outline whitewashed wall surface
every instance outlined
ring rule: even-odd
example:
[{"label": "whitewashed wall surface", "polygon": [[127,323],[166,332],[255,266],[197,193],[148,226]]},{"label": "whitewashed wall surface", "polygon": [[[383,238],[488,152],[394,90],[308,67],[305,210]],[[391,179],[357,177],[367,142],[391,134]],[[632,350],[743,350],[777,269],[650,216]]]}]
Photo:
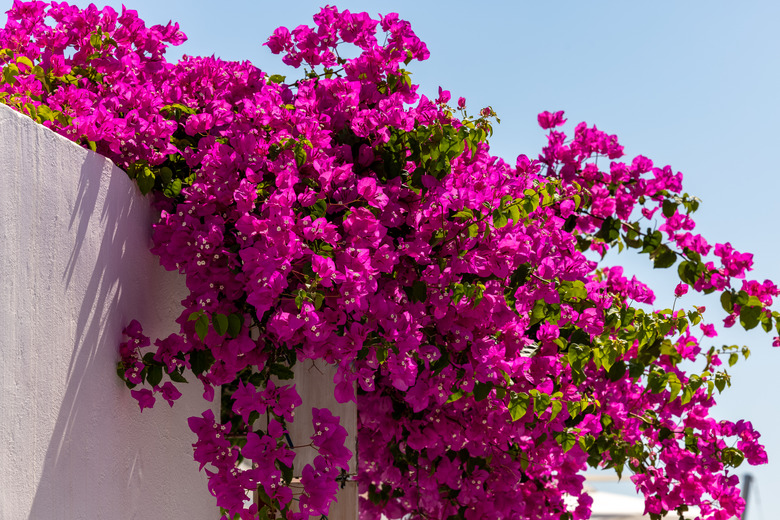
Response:
[{"label": "whitewashed wall surface", "polygon": [[151,209],[127,176],[105,158],[81,148],[6,107],[0,108],[0,520],[214,519],[220,516],[192,457],[194,436],[187,427],[186,417],[203,412],[200,385],[191,385],[172,410],[163,400],[141,414],[136,403],[115,373],[122,328],[132,319],[138,319],[152,338],[168,335],[185,288],[178,274],[165,272],[149,252]]}]

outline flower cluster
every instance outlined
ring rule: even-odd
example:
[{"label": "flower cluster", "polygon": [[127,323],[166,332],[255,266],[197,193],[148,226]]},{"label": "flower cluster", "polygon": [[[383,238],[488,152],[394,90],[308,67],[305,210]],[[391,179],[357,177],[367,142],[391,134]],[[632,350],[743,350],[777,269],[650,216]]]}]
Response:
[{"label": "flower cluster", "polygon": [[[103,153],[128,170],[144,193],[153,192],[161,217],[154,227],[154,251],[165,268],[184,274],[188,290],[176,334],[151,342],[135,321],[126,328],[118,371],[143,409],[154,405],[156,393],[172,404],[190,373],[202,383],[207,401],[219,385],[237,385],[229,400],[232,421],[219,421],[210,410],[188,421],[197,438],[193,456],[209,477],[209,488],[228,519],[277,514],[295,520],[326,515],[352,454],[345,446],[347,433],[330,411],[314,409],[312,447],[319,452],[313,463],[300,468],[302,495],[291,488],[295,455],[287,430],[301,399],[289,380],[293,363],[311,358],[336,365],[335,398],[357,401],[361,517],[490,518],[589,518],[591,500],[582,488],[586,466],[629,470],[652,515],[699,505],[705,519],[729,518],[745,508],[729,468],[767,460],[751,424],[714,421],[708,412],[729,381],[718,357],[729,350],[703,349],[691,332],[705,310],[648,312],[633,303],[652,304],[656,297],[648,285],[593,260],[613,248],[637,249],[661,269],[677,264],[681,283],[675,293],[721,291],[727,322],[773,330],[780,315],[768,309],[779,290],[772,282],[745,280],[753,258],[722,243],[714,246],[716,261],[705,259],[713,247],[693,229],[698,200],[682,192],[682,175],[640,156],[626,162],[617,138],[581,122],[567,138],[563,111],[538,115],[549,141],[535,161],[522,154],[513,165],[490,155],[492,108],[470,117],[463,97],[453,109],[446,89],[434,101],[418,94],[404,65],[429,57],[426,46],[396,14],[373,18],[328,6],[314,17],[315,27],[278,28],[265,45],[288,65],[306,69],[294,84],[247,64],[187,56],[174,65],[164,59],[165,48],[185,40],[176,24],[147,28],[134,11],[16,1],[0,34],[3,69],[0,99],[68,138]],[[683,359],[702,361],[702,371],[687,373],[679,366]],[[357,46],[357,58],[340,58],[339,46]],[[245,505],[249,491],[257,491],[259,503]]]}]

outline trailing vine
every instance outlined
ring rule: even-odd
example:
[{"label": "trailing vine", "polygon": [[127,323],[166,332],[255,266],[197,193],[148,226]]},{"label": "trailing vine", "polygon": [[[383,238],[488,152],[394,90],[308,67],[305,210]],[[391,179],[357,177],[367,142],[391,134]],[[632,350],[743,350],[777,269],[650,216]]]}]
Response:
[{"label": "trailing vine", "polygon": [[[0,100],[61,135],[112,159],[153,199],[162,216],[154,226],[154,251],[164,268],[184,274],[188,290],[175,334],[152,341],[134,320],[125,330],[117,371],[144,411],[160,397],[172,405],[180,395],[177,385],[199,381],[209,402],[219,386],[231,387],[223,399],[232,413],[221,419],[208,410],[188,422],[195,435],[194,458],[209,476],[209,489],[227,518],[304,518],[326,516],[353,454],[345,446],[347,432],[329,410],[314,409],[314,463],[298,469],[287,429],[301,400],[291,380],[296,362],[318,359],[337,366],[335,397],[342,402],[357,400],[361,517],[588,519],[591,500],[582,486],[587,465],[629,473],[652,518],[696,506],[704,519],[728,519],[745,509],[730,468],[766,462],[766,454],[749,422],[715,421],[709,414],[716,394],[730,384],[721,356],[732,366],[748,349],[705,347],[715,328],[703,320],[704,308],[648,310],[656,298],[650,287],[594,260],[612,248],[637,250],[661,270],[677,265],[676,301],[688,292],[720,292],[726,325],[777,331],[779,314],[770,308],[779,289],[770,281],[747,280],[753,257],[693,233],[698,200],[682,191],[682,175],[641,156],[626,161],[617,138],[580,122],[567,137],[563,111],[538,115],[549,141],[536,160],[521,154],[513,165],[490,155],[488,142],[496,114],[488,107],[474,114],[442,88],[433,101],[419,94],[404,66],[428,57],[427,47],[395,13],[378,18],[327,7],[314,16],[315,27],[278,28],[265,45],[302,74],[296,82],[262,72],[250,64],[194,56],[167,63],[164,49],[186,40],[176,24],[147,27],[135,11],[16,0],[0,36]],[[357,46],[358,57],[341,59],[338,47]],[[292,493],[294,469],[301,473],[302,493]],[[260,500],[247,506],[246,495],[255,492]]]}]

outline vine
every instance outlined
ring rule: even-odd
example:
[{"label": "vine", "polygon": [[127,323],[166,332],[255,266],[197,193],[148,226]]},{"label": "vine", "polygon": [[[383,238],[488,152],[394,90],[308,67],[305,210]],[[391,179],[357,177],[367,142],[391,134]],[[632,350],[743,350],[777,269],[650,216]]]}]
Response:
[{"label": "vine", "polygon": [[[231,388],[223,397],[232,414],[219,419],[209,410],[188,422],[196,436],[194,455],[225,518],[304,518],[326,516],[353,454],[344,445],[347,433],[328,409],[313,409],[315,462],[300,469],[302,493],[291,491],[295,454],[287,429],[301,400],[290,380],[295,362],[318,359],[336,365],[335,398],[358,403],[359,483],[362,518],[537,518],[586,519],[592,502],[584,490],[582,472],[587,466],[629,471],[652,519],[696,505],[705,519],[728,519],[745,509],[730,468],[766,462],[766,454],[749,422],[715,421],[708,412],[730,381],[720,357],[732,365],[740,358],[738,346],[704,349],[695,327],[708,339],[717,333],[703,318],[704,308],[646,311],[633,303],[653,304],[651,288],[593,260],[613,248],[638,250],[660,269],[679,266],[675,303],[689,290],[720,293],[726,325],[780,331],[779,314],[770,308],[779,291],[771,281],[746,280],[753,257],[693,233],[699,200],[682,192],[682,175],[641,156],[625,162],[618,139],[581,122],[567,138],[563,111],[538,115],[549,141],[535,161],[521,154],[513,166],[491,155],[488,143],[496,113],[489,107],[471,116],[462,97],[453,105],[446,89],[434,101],[419,94],[404,66],[428,57],[427,47],[395,13],[378,18],[327,7],[314,16],[315,27],[278,28],[265,44],[288,65],[305,70],[297,82],[263,72],[251,65],[198,56],[167,63],[164,50],[185,40],[177,24],[147,28],[135,11],[16,0],[0,36],[0,100],[69,139],[111,158],[154,200],[162,215],[154,227],[152,250],[165,268],[183,273],[189,291],[174,335],[151,342],[135,320],[126,329],[117,370],[144,411],[160,397],[172,405],[180,395],[177,385],[198,379],[209,402],[220,385]],[[340,58],[338,47],[353,44],[361,51],[355,59]],[[259,500],[247,507],[246,495],[257,492]]]}]

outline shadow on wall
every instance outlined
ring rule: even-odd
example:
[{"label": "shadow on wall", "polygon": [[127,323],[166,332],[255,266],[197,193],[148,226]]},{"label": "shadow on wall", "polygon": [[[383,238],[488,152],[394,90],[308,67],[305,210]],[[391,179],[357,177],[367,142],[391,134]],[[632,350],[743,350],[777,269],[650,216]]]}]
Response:
[{"label": "shadow on wall", "polygon": [[0,217],[6,222],[0,235],[0,254],[6,265],[0,267],[0,282],[6,290],[0,305],[0,385],[3,415],[0,438],[0,518],[57,519],[216,518],[216,510],[203,478],[192,459],[192,436],[185,418],[202,413],[204,406],[197,381],[181,389],[184,395],[172,410],[162,399],[154,409],[140,413],[137,404],[115,373],[122,328],[132,319],[139,319],[150,337],[163,337],[171,332],[185,292],[183,281],[177,273],[166,273],[148,251],[152,210],[125,174],[103,157],[80,148],[4,107],[0,107],[0,139],[6,144],[0,151],[0,163],[6,188],[0,194]]}]

